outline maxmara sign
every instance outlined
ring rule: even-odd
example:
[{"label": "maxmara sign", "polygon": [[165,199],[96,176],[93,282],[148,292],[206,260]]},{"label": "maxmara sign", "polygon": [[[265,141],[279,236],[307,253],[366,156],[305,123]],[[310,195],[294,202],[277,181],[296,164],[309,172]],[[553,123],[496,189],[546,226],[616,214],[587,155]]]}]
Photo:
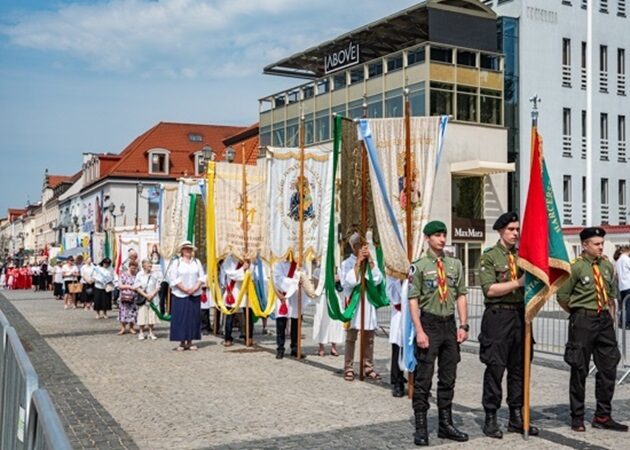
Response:
[{"label": "maxmara sign", "polygon": [[360,52],[358,43],[349,42],[345,47],[336,49],[331,53],[325,56],[324,66],[325,64],[325,73],[327,74],[359,63]]},{"label": "maxmara sign", "polygon": [[478,241],[485,241],[485,220],[481,219],[452,218],[452,225],[453,231],[452,240]]}]

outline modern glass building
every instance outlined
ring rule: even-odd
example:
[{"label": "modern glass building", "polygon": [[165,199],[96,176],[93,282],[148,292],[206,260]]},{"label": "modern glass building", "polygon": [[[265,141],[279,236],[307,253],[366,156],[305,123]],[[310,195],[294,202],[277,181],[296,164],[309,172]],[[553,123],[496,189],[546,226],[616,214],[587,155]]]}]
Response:
[{"label": "modern glass building", "polygon": [[403,116],[404,88],[408,89],[412,116],[453,115],[453,120],[497,127],[504,127],[504,59],[498,51],[496,32],[496,13],[476,0],[429,0],[365,26],[265,67],[263,73],[304,78],[309,82],[260,99],[260,145],[297,146],[300,113],[305,115],[305,141],[307,145],[330,140],[332,117],[335,112],[351,118],[361,117],[366,104],[368,117],[399,117]]}]

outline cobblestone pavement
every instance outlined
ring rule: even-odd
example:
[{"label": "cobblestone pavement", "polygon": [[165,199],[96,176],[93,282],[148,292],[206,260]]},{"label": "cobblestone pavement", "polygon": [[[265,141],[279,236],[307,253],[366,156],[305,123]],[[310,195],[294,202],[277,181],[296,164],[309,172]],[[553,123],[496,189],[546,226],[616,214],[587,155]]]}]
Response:
[{"label": "cobblestone pavement", "polygon": [[[47,293],[15,291],[3,293],[0,306],[20,335],[44,386],[50,391],[75,448],[183,449],[412,448],[412,413],[409,400],[392,398],[388,384],[389,344],[382,332],[376,343],[376,365],[385,380],[381,382],[345,382],[342,378],[343,357],[314,357],[315,345],[311,339],[310,320],[305,321],[304,353],[309,356],[302,362],[289,358],[277,362],[273,356],[274,336],[256,334],[257,347],[248,351],[239,342],[225,350],[219,337],[204,337],[197,352],[174,352],[175,344],[168,341],[168,324],[159,324],[157,341],[139,341],[132,335],[118,336],[116,319],[96,320],[91,312],[65,309]],[[589,429],[584,433],[572,433],[568,427],[568,371],[562,362],[537,359],[533,369],[532,419],[543,429],[540,437],[524,441],[520,435],[508,434],[501,442],[485,438],[481,432],[483,413],[480,402],[483,367],[479,362],[472,344],[463,347],[454,407],[457,424],[470,434],[471,440],[463,445],[437,439],[437,413],[434,407],[430,410],[431,446],[443,448],[475,449],[493,446],[512,449],[537,448],[617,449],[628,448],[629,435]],[[630,385],[623,384],[616,390],[614,407],[615,417],[630,421]],[[588,415],[593,409],[593,378],[589,378],[588,394]],[[502,425],[507,423],[506,411],[501,410]]]}]

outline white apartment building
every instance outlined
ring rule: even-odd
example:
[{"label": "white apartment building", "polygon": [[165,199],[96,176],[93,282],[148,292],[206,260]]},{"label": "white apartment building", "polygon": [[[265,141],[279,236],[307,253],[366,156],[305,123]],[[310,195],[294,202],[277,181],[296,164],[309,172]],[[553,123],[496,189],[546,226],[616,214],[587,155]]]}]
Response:
[{"label": "white apartment building", "polygon": [[[587,0],[487,0],[483,2],[499,15],[499,34],[505,44],[502,49],[506,62],[506,81],[510,71],[517,87],[513,101],[515,108],[511,133],[515,138],[510,144],[518,155],[519,202],[522,210],[526,198],[530,156],[531,96],[539,95],[539,130],[543,138],[544,153],[568,241],[576,240],[575,233],[584,225],[605,225],[614,241],[628,242],[628,184],[630,164],[628,157],[627,131],[630,112],[629,88],[626,78],[628,68],[627,57],[630,50],[630,20],[627,16],[627,0],[592,0],[592,44],[588,40]],[[587,114],[587,92],[592,92],[592,107]],[[587,144],[592,144],[589,171],[587,161]],[[587,75],[592,73],[592,87],[587,91]],[[592,51],[590,72],[588,68],[588,51]],[[510,126],[510,119],[506,117],[506,125]],[[509,101],[506,97],[506,116]],[[590,207],[586,207],[590,196]]]}]

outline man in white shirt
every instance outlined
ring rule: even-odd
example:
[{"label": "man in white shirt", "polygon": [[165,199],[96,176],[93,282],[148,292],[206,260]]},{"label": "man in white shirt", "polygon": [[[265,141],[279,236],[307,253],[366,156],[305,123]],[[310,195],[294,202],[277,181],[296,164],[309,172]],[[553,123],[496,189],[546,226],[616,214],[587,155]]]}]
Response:
[{"label": "man in white shirt", "polygon": [[[341,282],[343,289],[344,300],[347,306],[350,301],[354,288],[361,284],[361,273],[363,263],[368,264],[364,277],[368,278],[367,270],[371,271],[373,281],[377,286],[383,282],[383,276],[378,267],[373,260],[368,245],[362,242],[358,233],[354,233],[348,240],[353,253],[341,263]],[[376,309],[366,298],[364,302],[365,306],[364,319],[364,333],[366,341],[364,360],[364,373],[369,379],[380,380],[380,375],[375,372],[373,361],[375,332],[377,325]],[[346,334],[344,373],[344,380],[353,381],[355,376],[353,366],[356,340],[361,328],[361,302],[356,309]]]},{"label": "man in white shirt", "polygon": [[[233,308],[236,304],[238,300],[245,275],[249,267],[249,261],[242,261],[230,254],[221,264],[220,275],[220,282],[223,289],[223,301],[227,308]],[[245,339],[245,344],[252,340],[254,321],[254,316],[250,307],[248,315],[246,312],[247,299],[243,299],[238,312],[226,316],[225,325],[225,337],[223,345],[227,347],[233,345],[232,329],[233,331],[234,314],[244,313],[240,321],[241,325],[241,334],[245,337],[246,331],[245,316],[249,315],[249,328],[248,335]]]},{"label": "man in white shirt", "polygon": [[[276,359],[281,359],[284,357],[286,328],[288,320],[290,319],[291,357],[297,357],[298,339],[302,338],[298,334],[298,297],[299,273],[296,262],[292,261],[282,261],[275,264],[273,270],[273,281],[275,290],[278,298],[276,302],[275,310],[276,324],[276,340],[277,348]],[[308,301],[306,294],[302,291],[302,312]],[[304,358],[303,353],[300,357]]]},{"label": "man in white shirt", "polygon": [[[619,293],[619,307],[620,327],[624,327],[626,329],[630,329],[630,246],[625,245],[620,248],[621,253],[615,264],[615,268],[617,273]],[[623,323],[624,317],[624,309],[625,311],[625,323]]]}]

